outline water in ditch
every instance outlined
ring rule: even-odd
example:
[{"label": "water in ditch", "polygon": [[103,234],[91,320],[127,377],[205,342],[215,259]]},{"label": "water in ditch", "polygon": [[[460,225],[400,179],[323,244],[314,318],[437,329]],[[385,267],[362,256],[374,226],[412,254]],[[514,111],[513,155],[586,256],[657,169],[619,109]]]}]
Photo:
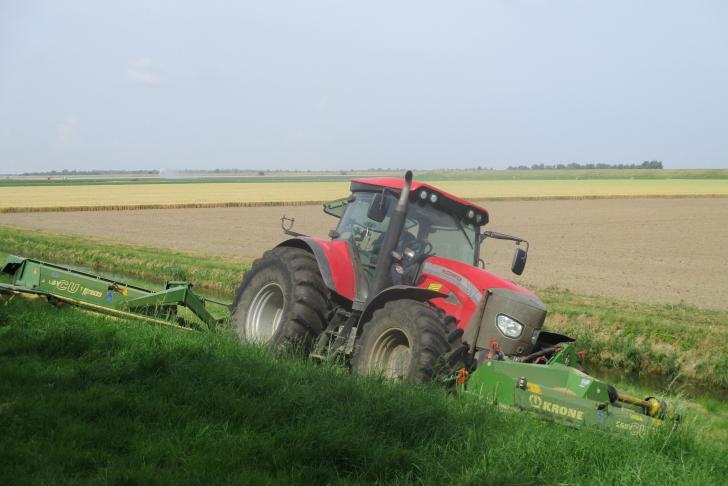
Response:
[{"label": "water in ditch", "polygon": [[587,372],[591,375],[613,385],[619,389],[620,385],[627,388],[632,388],[642,391],[646,391],[657,396],[665,395],[672,396],[682,396],[693,399],[704,398],[728,402],[728,389],[719,386],[706,384],[679,378],[675,379],[664,376],[645,373],[625,373],[619,369],[593,365],[587,365]]}]

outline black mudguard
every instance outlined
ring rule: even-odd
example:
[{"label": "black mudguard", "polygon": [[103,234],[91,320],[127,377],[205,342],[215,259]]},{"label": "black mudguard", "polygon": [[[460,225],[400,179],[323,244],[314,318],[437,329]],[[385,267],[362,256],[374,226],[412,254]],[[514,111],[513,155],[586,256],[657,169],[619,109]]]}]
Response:
[{"label": "black mudguard", "polygon": [[534,352],[554,346],[561,343],[569,342],[573,342],[576,340],[571,337],[557,333],[550,332],[546,331],[540,331],[537,341],[534,347],[533,352]]},{"label": "black mudguard", "polygon": [[435,298],[446,297],[446,294],[425,288],[403,285],[397,285],[386,288],[369,301],[363,311],[358,321],[357,329],[357,333],[360,334],[363,324],[370,320],[373,313],[384,306],[388,302],[394,300],[409,299],[424,302]]}]

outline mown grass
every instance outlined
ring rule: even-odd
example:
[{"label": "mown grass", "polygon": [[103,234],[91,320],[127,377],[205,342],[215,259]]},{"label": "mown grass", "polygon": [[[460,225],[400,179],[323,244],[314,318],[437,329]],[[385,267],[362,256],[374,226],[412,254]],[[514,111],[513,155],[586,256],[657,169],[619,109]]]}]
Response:
[{"label": "mown grass", "polygon": [[[589,349],[587,356],[590,365],[620,370],[625,374],[658,376],[667,384],[677,377],[677,383],[688,383],[693,387],[711,387],[725,394],[728,390],[728,312],[704,309],[682,305],[654,305],[629,302],[601,297],[580,295],[564,290],[542,289],[537,292],[549,309],[546,328],[576,337],[584,348]],[[242,273],[249,268],[249,262],[236,262],[203,255],[194,255],[151,248],[89,240],[74,236],[52,234],[0,226],[0,252],[12,253],[59,263],[84,266],[97,271],[105,271],[159,283],[174,279],[187,279],[195,284],[195,289],[208,291],[229,301],[242,278]]]},{"label": "mown grass", "polygon": [[117,484],[122,483],[145,484],[360,484],[364,483],[409,484],[639,484],[718,484],[728,475],[728,464],[720,459],[728,452],[722,444],[701,440],[700,432],[688,426],[639,439],[570,428],[502,410],[483,402],[452,397],[438,387],[410,386],[353,377],[341,368],[314,365],[294,356],[276,356],[262,348],[241,345],[228,333],[186,333],[145,324],[90,315],[69,307],[60,308],[16,298],[0,308],[0,453],[0,484]]}]

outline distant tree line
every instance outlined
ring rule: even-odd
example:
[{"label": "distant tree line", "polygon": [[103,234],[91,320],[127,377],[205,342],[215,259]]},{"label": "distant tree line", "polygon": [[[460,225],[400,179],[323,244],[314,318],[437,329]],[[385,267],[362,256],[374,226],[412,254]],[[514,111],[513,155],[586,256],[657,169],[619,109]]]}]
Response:
[{"label": "distant tree line", "polygon": [[525,165],[513,166],[509,166],[507,170],[550,170],[573,169],[663,169],[663,165],[662,161],[654,160],[649,161],[644,161],[640,164],[617,164],[595,163],[582,164],[576,163],[550,165],[542,164],[533,164],[530,166]]},{"label": "distant tree line", "polygon": [[32,172],[26,172],[19,175],[25,176],[75,176],[98,175],[114,175],[137,174],[147,174],[151,175],[158,174],[159,170],[131,170],[133,171],[125,170],[72,170],[64,169],[60,171],[52,170],[53,171]]},{"label": "distant tree line", "polygon": [[[280,174],[312,173],[336,173],[344,175],[360,172],[400,173],[406,170],[402,168],[393,168],[371,167],[366,169],[332,170],[288,169],[268,169],[264,170],[256,169],[223,168],[205,169],[182,169],[173,172],[182,174],[245,174],[261,176]],[[540,164],[509,166],[507,170],[549,170],[572,169],[663,169],[662,161],[657,160],[645,161],[640,164],[618,164],[596,163],[581,164],[577,163],[546,165],[548,164]],[[40,176],[57,177],[80,176],[127,175],[161,175],[166,170],[72,170],[64,169],[50,171],[28,172],[19,175],[24,176]],[[472,168],[455,168],[427,169],[428,172],[449,171],[492,171],[496,169],[480,165]]]}]

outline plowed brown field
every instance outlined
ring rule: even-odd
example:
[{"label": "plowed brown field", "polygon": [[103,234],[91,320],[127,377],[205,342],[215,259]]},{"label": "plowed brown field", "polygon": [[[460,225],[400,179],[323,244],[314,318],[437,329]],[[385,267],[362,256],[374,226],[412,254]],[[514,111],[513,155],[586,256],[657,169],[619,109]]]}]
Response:
[{"label": "plowed brown field", "polygon": [[[529,260],[524,276],[514,279],[536,287],[556,286],[581,293],[596,294],[637,301],[661,303],[686,303],[702,307],[728,309],[728,199],[631,199],[522,201],[484,202],[491,214],[489,229],[517,234],[531,241]],[[284,238],[278,221],[283,214],[296,218],[295,230],[324,237],[337,221],[322,213],[319,206],[272,207],[42,213],[0,214],[0,224],[96,237],[104,239],[238,258],[252,259]],[[483,255],[492,270],[507,276],[513,247],[509,243],[488,241]]]}]

